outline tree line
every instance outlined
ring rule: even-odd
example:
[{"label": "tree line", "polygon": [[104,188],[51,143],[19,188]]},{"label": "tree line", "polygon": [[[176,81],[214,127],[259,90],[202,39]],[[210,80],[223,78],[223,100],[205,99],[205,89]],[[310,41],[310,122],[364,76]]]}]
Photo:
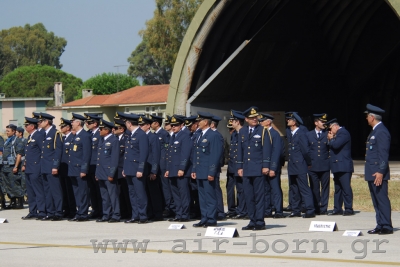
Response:
[{"label": "tree line", "polygon": [[62,82],[66,102],[81,98],[81,88],[92,88],[97,95],[113,93],[139,85],[139,79],[146,85],[159,84],[169,84],[173,68],[179,49],[190,23],[203,0],[155,0],[156,6],[153,18],[147,21],[144,29],[139,32],[142,42],[136,47],[128,58],[129,66],[127,74],[104,73],[90,78],[84,82],[78,78],[61,70],[62,66],[60,58],[66,47],[68,41],[64,38],[56,36],[53,32],[49,32],[42,23],[14,27],[0,31],[0,92],[5,93],[7,97],[40,97],[53,95],[54,82]]}]

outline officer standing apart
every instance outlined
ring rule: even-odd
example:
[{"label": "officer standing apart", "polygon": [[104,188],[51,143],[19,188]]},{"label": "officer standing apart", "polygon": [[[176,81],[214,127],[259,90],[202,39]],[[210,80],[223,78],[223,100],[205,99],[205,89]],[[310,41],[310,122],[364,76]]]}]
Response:
[{"label": "officer standing apart", "polygon": [[176,221],[185,222],[190,219],[189,215],[190,199],[189,178],[187,176],[188,172],[192,146],[190,135],[181,130],[183,121],[181,117],[173,115],[171,118],[171,125],[173,133],[170,139],[167,154],[168,155],[167,162],[167,168],[164,177],[169,180],[175,209],[175,218],[168,220],[171,221]]},{"label": "officer standing apart", "polygon": [[301,217],[301,200],[303,199],[306,211],[304,218],[311,218],[315,217],[315,211],[313,201],[312,192],[308,184],[307,172],[311,167],[311,159],[309,156],[309,151],[306,133],[299,129],[299,124],[303,124],[300,117],[297,113],[293,113],[291,117],[286,117],[288,124],[291,130],[290,142],[288,144],[289,155],[288,166],[288,175],[290,180],[290,184],[293,193],[292,212],[288,217]]},{"label": "officer standing apart", "polygon": [[385,112],[384,110],[378,107],[368,104],[367,106],[366,117],[368,124],[373,128],[367,139],[366,146],[365,173],[365,179],[368,183],[373,205],[376,213],[376,220],[377,224],[375,229],[367,231],[370,234],[378,234],[382,235],[389,234],[393,234],[393,228],[391,218],[391,204],[388,195],[388,180],[390,179],[389,156],[391,136],[388,130],[382,123],[382,116]]},{"label": "officer standing apart", "polygon": [[210,128],[213,116],[213,115],[207,112],[198,112],[199,127],[201,132],[194,147],[195,149],[192,160],[193,164],[191,178],[197,180],[201,215],[201,219],[199,223],[193,224],[193,227],[200,227],[217,226],[217,204],[218,206],[216,191],[215,192],[216,182],[215,177],[216,177],[220,163],[222,152],[223,144],[219,135]]},{"label": "officer standing apart", "polygon": [[[281,185],[281,173],[282,161],[284,162],[285,151],[285,147],[284,142],[279,133],[272,126],[273,116],[269,114],[264,114],[260,113],[260,120],[261,124],[264,128],[263,142],[263,146],[265,142],[270,142],[272,147],[271,148],[271,160],[270,169],[268,174],[265,178],[265,217],[271,217],[277,219],[286,217],[283,214],[283,195]],[[275,213],[276,214],[272,215],[272,206],[275,207]]]},{"label": "officer standing apart", "polygon": [[118,179],[114,176],[118,168],[119,154],[119,141],[117,137],[112,134],[112,130],[115,125],[110,122],[100,119],[99,129],[100,135],[100,139],[98,145],[98,152],[95,178],[99,185],[102,199],[102,218],[95,221],[98,222],[107,222],[112,223],[119,222],[121,217],[120,210],[118,188]]},{"label": "officer standing apart", "polygon": [[[349,132],[345,128],[340,126],[335,118],[325,124],[328,125],[329,132],[327,136],[330,149],[330,165],[334,178],[334,209],[327,215],[340,215],[347,216],[354,215],[353,206],[353,194],[351,186],[351,177],[354,170],[353,161],[351,157],[351,137]],[[345,210],[343,213],[343,201],[344,203]]]},{"label": "officer standing apart", "polygon": [[327,121],[327,116],[326,112],[321,114],[313,114],[314,118],[315,129],[306,133],[312,164],[311,169],[309,169],[308,173],[310,180],[310,186],[312,190],[315,210],[316,214],[321,215],[327,215],[330,185],[330,172],[329,151],[327,135],[324,125]]},{"label": "officer standing apart", "polygon": [[56,130],[52,123],[54,116],[44,113],[40,113],[39,119],[40,125],[45,134],[45,138],[42,144],[42,153],[40,162],[46,201],[46,212],[47,216],[42,219],[43,221],[47,220],[58,221],[62,220],[63,214],[63,199],[62,188],[60,182],[58,170],[59,169],[62,153],[62,136],[60,132]]},{"label": "officer standing apart", "polygon": [[259,125],[257,107],[251,107],[242,113],[243,114],[248,125],[240,129],[239,133],[238,154],[237,161],[238,175],[243,178],[243,183],[244,193],[248,214],[250,221],[248,225],[242,228],[242,230],[264,230],[265,228],[264,214],[265,208],[265,192],[265,179],[263,175],[267,175],[269,171],[271,159],[271,153],[272,147],[270,142],[264,142],[264,146],[262,145],[263,133],[263,127]]},{"label": "officer standing apart", "polygon": [[127,128],[132,134],[127,138],[125,146],[125,156],[123,170],[123,174],[126,178],[128,183],[130,199],[132,208],[132,218],[124,223],[135,223],[144,224],[148,223],[147,209],[148,201],[146,190],[147,173],[145,173],[146,169],[146,164],[149,153],[149,140],[147,135],[138,125],[139,116],[132,114],[124,114],[125,124]]},{"label": "officer standing apart", "polygon": [[25,130],[29,133],[28,140],[26,144],[25,153],[25,162],[22,171],[25,171],[26,178],[27,192],[29,200],[29,215],[22,217],[23,220],[34,219],[41,219],[46,216],[45,199],[45,194],[43,184],[43,179],[40,172],[40,167],[41,153],[42,143],[45,137],[45,135],[37,130],[38,126],[38,121],[37,119],[25,117]]},{"label": "officer standing apart", "polygon": [[85,118],[81,115],[72,112],[73,116],[71,120],[72,129],[75,133],[74,138],[70,144],[69,155],[68,175],[71,180],[74,192],[76,203],[78,208],[76,216],[68,221],[84,222],[88,220],[88,205],[89,207],[87,177],[91,155],[91,143],[90,134],[83,129]]}]

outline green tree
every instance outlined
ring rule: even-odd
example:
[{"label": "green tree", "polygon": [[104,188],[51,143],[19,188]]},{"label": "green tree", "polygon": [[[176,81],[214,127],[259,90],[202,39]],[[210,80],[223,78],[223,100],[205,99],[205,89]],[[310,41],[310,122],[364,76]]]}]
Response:
[{"label": "green tree", "polygon": [[[6,97],[54,97],[54,82],[62,82],[63,89],[65,96],[64,98],[66,102],[72,101],[77,94],[82,85],[82,80],[72,75],[49,66],[34,65],[36,66],[26,66],[18,68],[6,75],[0,82],[0,91],[6,94]],[[47,104],[50,106],[55,102],[52,101]]]},{"label": "green tree", "polygon": [[[140,85],[138,80],[132,77],[125,74],[107,73],[102,73],[104,74],[97,75],[86,80],[81,87],[81,89],[88,89],[93,89],[93,94],[98,95],[103,95],[115,93],[124,90]],[[81,90],[76,98],[77,99],[81,98],[82,94]]]},{"label": "green tree", "polygon": [[67,42],[64,38],[55,36],[53,32],[48,32],[44,25],[42,23],[38,23],[34,25],[27,24],[23,27],[13,27],[9,29],[0,30],[0,79],[8,73],[21,66],[48,65],[60,70],[62,66],[60,62],[60,58],[63,52]]},{"label": "green tree", "polygon": [[161,66],[161,64],[156,62],[152,54],[148,50],[145,41],[142,41],[134,51],[132,52],[131,57],[128,58],[128,62],[130,62],[130,65],[128,69],[128,74],[135,77],[140,77],[143,81],[144,84],[168,84],[170,78],[172,74],[172,69],[167,66]]},{"label": "green tree", "polygon": [[[128,73],[133,76],[148,80],[147,84],[165,83],[169,83],[173,68],[179,49],[190,23],[203,0],[156,0],[156,8],[153,18],[146,22],[146,28],[138,33],[143,38],[143,42],[139,45],[128,59],[130,66]],[[168,79],[163,78],[166,74]],[[147,72],[147,76],[143,75]],[[142,64],[142,66],[137,65]]]}]

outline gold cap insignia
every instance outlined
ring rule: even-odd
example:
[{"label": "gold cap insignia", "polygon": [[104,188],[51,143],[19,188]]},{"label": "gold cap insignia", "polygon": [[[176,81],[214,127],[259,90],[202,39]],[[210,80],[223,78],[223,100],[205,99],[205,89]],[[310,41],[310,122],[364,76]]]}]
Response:
[{"label": "gold cap insignia", "polygon": [[103,120],[100,120],[100,125],[103,125]]},{"label": "gold cap insignia", "polygon": [[327,119],[327,114],[324,114],[321,118],[325,120]]},{"label": "gold cap insignia", "polygon": [[171,120],[171,122],[175,123],[176,122],[176,118],[174,117],[172,117]]},{"label": "gold cap insignia", "polygon": [[257,113],[255,109],[253,107],[250,112],[251,115],[253,115]]},{"label": "gold cap insignia", "polygon": [[139,117],[138,121],[141,122],[143,121],[143,118],[141,117]]}]

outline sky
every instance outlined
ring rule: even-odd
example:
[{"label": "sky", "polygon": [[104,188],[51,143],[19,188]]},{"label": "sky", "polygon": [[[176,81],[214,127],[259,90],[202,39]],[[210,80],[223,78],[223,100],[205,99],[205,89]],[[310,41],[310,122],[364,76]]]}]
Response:
[{"label": "sky", "polygon": [[145,28],[145,22],[153,17],[153,13],[155,9],[155,0],[36,0],[0,0],[0,29],[8,29],[15,26],[33,25],[40,22],[44,24],[47,30],[53,32],[56,36],[65,38],[68,43],[60,59],[62,66],[62,70],[84,80],[98,74],[111,72],[127,74],[128,65],[127,59],[141,41],[138,32]]}]

